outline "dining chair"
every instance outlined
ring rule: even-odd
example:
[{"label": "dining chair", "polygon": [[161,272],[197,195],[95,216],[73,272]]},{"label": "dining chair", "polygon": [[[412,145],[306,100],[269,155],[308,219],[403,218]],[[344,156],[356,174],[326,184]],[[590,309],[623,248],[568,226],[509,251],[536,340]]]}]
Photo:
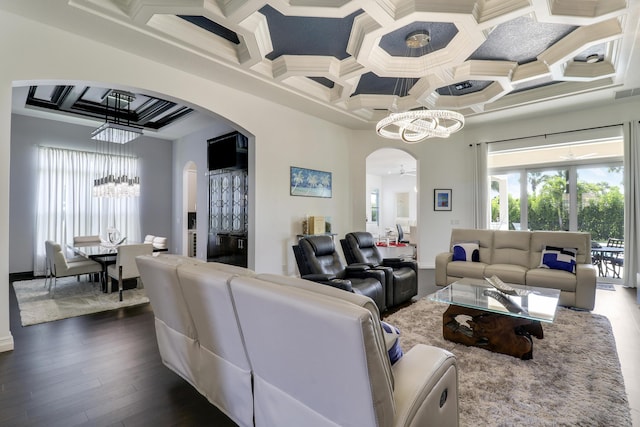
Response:
[{"label": "dining chair", "polygon": [[148,244],[137,244],[119,245],[115,264],[107,266],[108,284],[108,292],[111,293],[114,279],[118,281],[119,300],[122,301],[123,285],[123,280],[135,279],[139,282],[140,273],[139,273],[136,262],[136,257],[140,255],[152,255],[153,250],[153,246]]},{"label": "dining chair", "polygon": [[[611,271],[613,277],[620,278],[620,271],[624,264],[624,252],[612,252],[607,254],[604,259],[606,270],[605,276]],[[619,248],[624,248],[624,240],[616,238],[609,238],[607,244],[608,247]]]},{"label": "dining chair", "polygon": [[[53,244],[56,242],[48,240],[49,241],[45,241],[45,278],[44,287],[50,286],[49,281],[53,279],[54,263],[54,259]],[[65,255],[66,263],[72,263],[82,261],[86,261],[86,258],[74,254],[69,255]],[[80,279],[79,274],[77,279]]]},{"label": "dining chair", "polygon": [[167,237],[155,236],[152,243],[154,248],[159,249],[167,249]]},{"label": "dining chair", "polygon": [[51,284],[53,283],[52,299],[55,295],[55,291],[57,283],[57,278],[72,276],[78,276],[84,274],[100,273],[102,270],[102,266],[98,263],[91,260],[87,260],[72,262],[67,262],[64,252],[59,244],[53,241],[45,241],[45,248],[48,248],[50,259],[50,269],[49,292],[51,292]]},{"label": "dining chair", "polygon": [[[73,246],[76,247],[81,246],[85,246],[100,245],[101,241],[100,236],[96,235],[87,235],[83,236],[73,236]],[[72,253],[67,255],[67,262],[71,262],[82,261],[86,260],[86,258],[80,255],[74,254],[76,253]]]}]

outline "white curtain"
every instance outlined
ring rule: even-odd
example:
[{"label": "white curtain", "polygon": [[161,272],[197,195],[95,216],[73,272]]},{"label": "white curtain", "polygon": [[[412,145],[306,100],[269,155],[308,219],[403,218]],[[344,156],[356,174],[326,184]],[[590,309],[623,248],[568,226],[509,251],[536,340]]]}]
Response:
[{"label": "white curtain", "polygon": [[36,224],[34,248],[34,275],[41,275],[45,273],[45,254],[44,241],[51,240],[58,242],[63,248],[68,244],[73,242],[73,237],[83,235],[99,235],[105,237],[107,228],[116,228],[128,242],[140,241],[139,197],[115,198],[100,198],[92,196],[94,179],[105,174],[112,163],[128,164],[129,170],[137,172],[138,158],[128,157],[47,147],[40,147],[38,153],[38,184],[36,194]]},{"label": "white curtain", "polygon": [[[640,248],[640,127],[638,122],[630,122],[625,130],[624,141],[624,191],[625,195],[624,230],[624,240],[625,244],[624,265],[623,275],[626,286],[633,287],[637,287],[637,278],[639,262]],[[637,300],[640,304],[640,293]]]},{"label": "white curtain", "polygon": [[489,225],[489,205],[488,201],[489,187],[488,173],[487,169],[488,143],[478,143],[473,145],[474,149],[475,165],[474,163],[475,171],[474,206],[475,206],[475,229],[488,229]]}]

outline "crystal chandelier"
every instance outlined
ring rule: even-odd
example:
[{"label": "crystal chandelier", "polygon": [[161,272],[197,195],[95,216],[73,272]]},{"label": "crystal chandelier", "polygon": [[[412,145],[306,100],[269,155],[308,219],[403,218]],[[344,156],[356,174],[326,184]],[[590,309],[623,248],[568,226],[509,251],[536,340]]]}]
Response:
[{"label": "crystal chandelier", "polygon": [[[134,95],[128,92],[113,90],[107,95],[106,106],[106,118],[104,124],[92,132],[92,139],[96,140],[96,155],[103,154],[105,166],[94,180],[92,193],[94,197],[120,198],[125,197],[136,197],[140,195],[140,179],[135,170],[135,161],[130,146],[125,145],[141,135],[141,128],[129,125],[128,117],[130,117],[130,103],[135,99]],[[110,99],[114,104],[112,112],[114,118],[109,120],[110,108]],[[122,113],[126,114],[127,119],[125,124],[120,117]]]},{"label": "crystal chandelier", "polygon": [[[465,120],[462,114],[447,110],[429,110],[425,108],[403,112],[392,112],[385,118],[379,121],[376,126],[376,131],[380,136],[391,139],[399,139],[406,143],[416,143],[428,138],[446,138],[463,127]],[[430,34],[426,31],[418,31],[409,34],[405,40],[408,54],[413,50],[421,49],[421,54],[425,54],[424,49],[430,42]],[[410,90],[409,80],[399,78],[393,93],[398,97],[406,96]],[[398,109],[394,100],[393,110]]]}]

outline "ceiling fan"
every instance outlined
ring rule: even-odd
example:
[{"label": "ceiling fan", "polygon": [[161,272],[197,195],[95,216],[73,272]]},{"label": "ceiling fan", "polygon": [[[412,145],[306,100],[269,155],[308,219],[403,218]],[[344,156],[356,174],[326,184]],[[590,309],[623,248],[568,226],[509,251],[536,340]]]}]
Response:
[{"label": "ceiling fan", "polygon": [[571,161],[576,160],[580,160],[590,158],[598,155],[598,153],[596,152],[580,155],[575,155],[570,148],[569,151],[567,155],[563,155],[559,157],[562,159]]},{"label": "ceiling fan", "polygon": [[407,171],[401,163],[399,173],[400,176],[416,176],[416,169],[408,170]]}]

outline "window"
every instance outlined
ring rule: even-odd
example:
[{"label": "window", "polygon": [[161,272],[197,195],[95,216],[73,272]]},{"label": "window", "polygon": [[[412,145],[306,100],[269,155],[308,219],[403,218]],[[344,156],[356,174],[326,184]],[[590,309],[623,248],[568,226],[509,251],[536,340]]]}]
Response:
[{"label": "window", "polygon": [[92,196],[94,179],[99,175],[98,166],[114,162],[133,162],[137,171],[138,159],[120,156],[111,156],[102,154],[47,147],[40,147],[38,151],[39,160],[36,211],[36,222],[34,260],[34,274],[44,274],[45,255],[44,242],[48,240],[56,241],[63,247],[72,242],[75,235],[98,235],[105,236],[107,228],[117,228],[129,243],[140,241],[139,197],[113,198],[101,198]]},{"label": "window", "polygon": [[594,241],[605,241],[610,237],[619,237],[623,234],[624,190],[622,181],[623,171],[623,144],[621,136],[570,142],[544,140],[535,145],[530,141],[522,141],[520,145],[495,143],[495,147],[490,146],[488,165],[490,185],[491,229],[565,230],[590,232]]},{"label": "window", "polygon": [[379,189],[375,189],[371,191],[370,196],[371,211],[370,212],[371,218],[371,222],[373,222],[379,225]]}]

